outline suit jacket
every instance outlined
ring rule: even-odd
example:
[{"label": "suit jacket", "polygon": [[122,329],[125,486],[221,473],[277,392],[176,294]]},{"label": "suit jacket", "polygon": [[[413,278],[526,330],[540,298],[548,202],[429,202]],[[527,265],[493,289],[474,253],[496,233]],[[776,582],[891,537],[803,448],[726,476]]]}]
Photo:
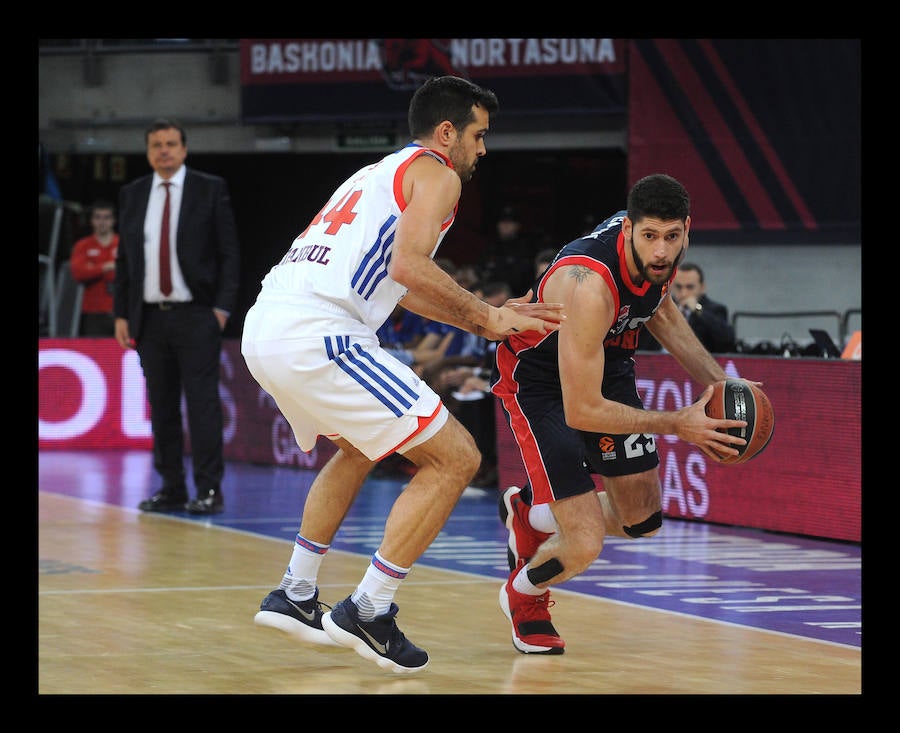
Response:
[{"label": "suit jacket", "polygon": [[[235,307],[240,281],[240,254],[236,226],[227,185],[224,179],[188,168],[186,172],[176,239],[176,252],[179,265],[195,302],[231,313]],[[140,337],[143,309],[143,287],[145,270],[144,247],[144,224],[153,177],[152,173],[124,186],[120,189],[118,217],[120,238],[114,284],[114,316],[128,319],[130,336],[136,340]]]},{"label": "suit jacket", "polygon": [[[734,353],[736,349],[735,332],[728,319],[728,308],[723,304],[712,300],[704,293],[697,299],[704,311],[700,314],[691,313],[688,319],[689,323],[701,342],[710,353]],[[637,350],[658,351],[662,349],[661,345],[646,328],[642,328],[639,335]]]},{"label": "suit jacket", "polygon": [[695,333],[710,353],[733,353],[736,348],[734,330],[728,319],[728,308],[723,304],[712,300],[704,293],[697,299],[703,309],[701,313],[691,313],[688,320]]}]

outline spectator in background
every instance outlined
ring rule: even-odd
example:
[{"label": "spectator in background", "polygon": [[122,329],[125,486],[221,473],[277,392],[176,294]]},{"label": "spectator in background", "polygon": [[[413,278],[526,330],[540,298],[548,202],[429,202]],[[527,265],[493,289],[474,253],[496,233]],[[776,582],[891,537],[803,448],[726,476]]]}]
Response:
[{"label": "spectator in background", "polygon": [[501,280],[507,282],[515,293],[522,294],[526,293],[533,283],[534,277],[531,264],[538,248],[533,237],[526,233],[518,212],[511,206],[507,206],[502,209],[496,224],[496,234],[494,240],[485,252],[479,268],[485,281],[496,281]]},{"label": "spectator in background", "polygon": [[[240,276],[240,257],[238,235],[226,180],[185,166],[187,151],[185,130],[175,121],[162,119],[154,121],[145,134],[147,158],[153,172],[122,187],[119,199],[120,233],[114,292],[115,335],[122,349],[136,348],[145,379],[151,414],[154,467],[162,479],[162,488],[138,505],[143,512],[186,511],[203,515],[219,513],[225,508],[220,486],[224,475],[223,414],[219,390],[222,332],[236,303]],[[183,391],[186,400],[196,498],[189,502],[185,476],[181,400]]]},{"label": "spectator in background", "polygon": [[482,279],[477,268],[471,264],[465,264],[457,267],[454,278],[461,287],[472,290],[474,286],[478,284]]},{"label": "spectator in background", "polygon": [[534,259],[534,274],[535,280],[539,279],[540,277],[547,268],[551,264],[557,253],[557,250],[552,248],[545,248],[538,252]]},{"label": "spectator in background", "polygon": [[96,200],[90,208],[90,223],[93,233],[76,241],[72,250],[69,262],[73,278],[84,285],[81,320],[79,334],[86,337],[113,337],[115,329],[113,313],[113,283],[115,276],[115,262],[120,238],[115,229],[115,209],[113,204],[104,200]]},{"label": "spectator in background", "polygon": [[[672,284],[672,298],[705,348],[711,353],[734,353],[737,349],[734,329],[728,319],[728,308],[723,304],[712,300],[706,293],[704,273],[699,265],[689,262],[684,262],[679,265]],[[659,343],[645,327],[639,337],[638,348],[642,350],[662,350]]]},{"label": "spectator in background", "polygon": [[428,320],[419,315],[407,310],[398,304],[387,320],[376,332],[380,345],[403,363],[409,366],[421,376],[424,370],[440,360],[444,355],[454,334],[448,334],[442,339],[435,341],[426,338],[426,326]]},{"label": "spectator in background", "polygon": [[683,262],[678,268],[673,283],[673,298],[703,345],[712,353],[733,353],[735,349],[735,337],[734,330],[728,319],[728,309],[724,304],[714,301],[707,295],[704,274],[700,266],[690,262]]}]

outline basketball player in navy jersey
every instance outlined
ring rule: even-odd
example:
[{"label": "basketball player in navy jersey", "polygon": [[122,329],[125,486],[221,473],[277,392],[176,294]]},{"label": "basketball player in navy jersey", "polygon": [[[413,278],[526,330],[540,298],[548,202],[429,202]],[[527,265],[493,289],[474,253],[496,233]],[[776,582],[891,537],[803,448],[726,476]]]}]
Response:
[{"label": "basketball player in navy jersey", "polygon": [[[522,653],[561,654],[566,646],[550,620],[550,587],[582,573],[600,555],[606,535],[633,538],[653,536],[663,525],[655,434],[676,435],[715,459],[711,449],[733,456],[745,441],[716,430],[746,426],[744,421],[711,419],[703,411],[712,393],[710,385],[726,378],[725,372],[701,344],[668,293],[677,266],[687,248],[690,223],[688,193],[676,179],[658,173],[639,180],[629,193],[626,207],[597,226],[594,231],[564,246],[534,285],[535,300],[564,303],[567,315],[566,328],[547,334],[529,333],[511,334],[497,348],[491,391],[499,398],[522,455],[528,481],[524,488],[510,487],[500,495],[499,515],[509,531],[509,578],[500,591],[500,607],[511,622],[513,646]],[[675,411],[645,411],[636,387],[633,355],[641,328],[647,327],[695,381],[708,387],[696,403]],[[604,492],[597,492],[591,473],[602,475]]]},{"label": "basketball player in navy jersey", "polygon": [[[482,460],[472,436],[448,411],[434,391],[407,366],[381,348],[376,333],[398,304],[416,313],[497,340],[510,333],[533,331],[541,336],[558,329],[563,316],[559,304],[526,304],[527,296],[495,308],[460,286],[432,260],[455,217],[463,181],[469,181],[486,150],[484,139],[498,104],[495,95],[462,78],[446,76],[427,80],[414,94],[407,114],[413,142],[345,180],[263,280],[257,300],[246,316],[241,350],[251,374],[274,400],[291,426],[299,446],[309,453],[321,434],[333,440],[339,448],[317,476],[308,494],[290,562],[279,586],[265,597],[254,621],[287,632],[301,640],[349,647],[388,670],[403,673],[425,669],[428,654],[408,640],[397,626],[394,596],[415,561],[437,536]],[[367,477],[379,460],[397,451],[419,468],[395,502],[386,521],[383,539],[358,587],[328,613],[318,599],[317,576],[329,546]]]}]

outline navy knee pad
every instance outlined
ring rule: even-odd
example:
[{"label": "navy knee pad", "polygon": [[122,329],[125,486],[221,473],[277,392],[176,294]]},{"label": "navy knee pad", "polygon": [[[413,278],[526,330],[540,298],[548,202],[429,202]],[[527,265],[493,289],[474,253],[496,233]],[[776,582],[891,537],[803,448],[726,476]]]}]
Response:
[{"label": "navy knee pad", "polygon": [[563,572],[563,567],[560,561],[556,558],[552,558],[536,568],[530,568],[527,573],[527,577],[534,586],[548,581],[557,575]]},{"label": "navy knee pad", "polygon": [[637,524],[630,526],[623,526],[624,533],[633,538],[638,538],[648,533],[659,529],[662,525],[662,511],[657,511],[647,519]]}]

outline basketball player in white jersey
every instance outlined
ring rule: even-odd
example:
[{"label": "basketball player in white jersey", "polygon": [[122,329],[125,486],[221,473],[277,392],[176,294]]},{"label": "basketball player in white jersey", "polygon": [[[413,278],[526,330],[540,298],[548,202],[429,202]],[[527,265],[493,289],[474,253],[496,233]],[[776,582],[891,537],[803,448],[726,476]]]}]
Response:
[{"label": "basketball player in white jersey", "polygon": [[[461,78],[447,76],[429,79],[413,94],[408,113],[411,144],[360,170],[343,183],[262,281],[261,292],[245,319],[241,350],[250,372],[288,420],[300,448],[309,453],[321,434],[333,440],[339,449],[319,473],[309,490],[289,565],[278,588],[266,596],[254,620],[260,625],[278,628],[301,640],[348,647],[387,670],[403,673],[425,669],[429,655],[407,639],[397,626],[395,593],[412,566],[438,534],[481,462],[474,439],[412,370],[380,348],[376,333],[398,303],[418,314],[497,340],[516,332],[535,331],[543,334],[558,330],[564,317],[559,304],[527,304],[527,296],[494,308],[460,286],[432,260],[454,219],[463,183],[472,177],[478,160],[486,154],[484,139],[498,104],[495,94]],[[317,576],[325,554],[370,471],[379,460],[398,451],[419,468],[395,502],[387,518],[383,539],[358,587],[330,611],[318,598]]]}]

